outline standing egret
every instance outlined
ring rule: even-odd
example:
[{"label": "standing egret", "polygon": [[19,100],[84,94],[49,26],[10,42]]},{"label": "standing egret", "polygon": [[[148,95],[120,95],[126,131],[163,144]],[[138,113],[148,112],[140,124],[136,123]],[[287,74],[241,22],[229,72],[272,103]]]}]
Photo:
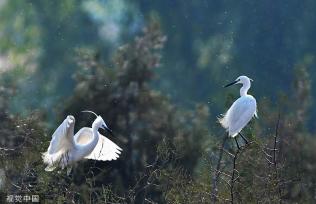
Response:
[{"label": "standing egret", "polygon": [[248,123],[254,116],[258,117],[257,114],[257,108],[256,99],[252,96],[247,93],[250,87],[251,87],[251,83],[252,79],[251,79],[246,76],[239,76],[235,81],[223,87],[227,87],[236,84],[242,84],[240,91],[240,98],[237,99],[223,116],[219,120],[220,124],[225,128],[229,136],[234,138],[237,145],[238,149],[240,149],[236,137],[239,134],[247,144],[248,142],[244,136],[240,132]]},{"label": "standing egret", "polygon": [[56,167],[60,166],[62,169],[67,166],[71,165],[80,160],[85,159],[101,160],[103,161],[112,160],[116,160],[119,156],[122,150],[121,148],[101,134],[98,131],[99,128],[106,130],[112,134],[112,130],[108,128],[101,116],[99,116],[94,113],[90,111],[82,111],[85,112],[90,112],[95,114],[96,118],[92,124],[92,128],[84,127],[82,128],[74,135],[75,118],[71,115],[67,116],[63,122],[55,131],[52,136],[52,139],[48,148],[47,152],[43,153],[43,162],[48,166],[44,169],[47,171],[53,171]]}]

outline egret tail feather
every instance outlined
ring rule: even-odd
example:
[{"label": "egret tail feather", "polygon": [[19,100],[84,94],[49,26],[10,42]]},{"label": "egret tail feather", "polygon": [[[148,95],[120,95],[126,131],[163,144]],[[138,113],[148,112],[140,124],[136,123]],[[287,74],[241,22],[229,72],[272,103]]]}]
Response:
[{"label": "egret tail feather", "polygon": [[218,118],[219,123],[223,126],[222,127],[226,128],[224,129],[228,128],[227,117],[226,118],[227,113],[224,114],[219,117]]}]

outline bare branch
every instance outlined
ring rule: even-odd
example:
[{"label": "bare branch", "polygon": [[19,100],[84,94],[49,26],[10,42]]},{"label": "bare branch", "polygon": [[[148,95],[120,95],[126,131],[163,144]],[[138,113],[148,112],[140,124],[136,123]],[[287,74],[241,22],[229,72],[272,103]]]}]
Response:
[{"label": "bare branch", "polygon": [[212,193],[212,203],[214,203],[215,204],[217,200],[218,186],[218,180],[221,173],[220,168],[221,168],[221,164],[224,148],[224,146],[228,137],[226,135],[223,139],[221,147],[220,146],[219,157],[217,162],[216,171],[215,169],[212,181],[213,185]]}]

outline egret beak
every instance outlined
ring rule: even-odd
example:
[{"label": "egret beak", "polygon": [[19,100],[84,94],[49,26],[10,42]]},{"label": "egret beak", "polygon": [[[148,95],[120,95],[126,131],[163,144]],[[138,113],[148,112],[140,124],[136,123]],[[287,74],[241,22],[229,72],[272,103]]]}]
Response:
[{"label": "egret beak", "polygon": [[235,81],[233,82],[232,82],[224,86],[224,88],[228,87],[237,83],[239,81]]},{"label": "egret beak", "polygon": [[113,133],[113,131],[109,128],[107,126],[103,125],[102,128],[102,129],[106,130],[113,136],[114,136]]}]

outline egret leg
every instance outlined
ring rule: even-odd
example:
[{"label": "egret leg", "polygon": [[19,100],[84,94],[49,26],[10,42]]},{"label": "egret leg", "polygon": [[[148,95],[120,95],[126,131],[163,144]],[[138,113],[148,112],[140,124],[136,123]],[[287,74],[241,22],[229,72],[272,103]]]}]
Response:
[{"label": "egret leg", "polygon": [[242,137],[246,144],[248,144],[248,140],[240,133],[238,134]]},{"label": "egret leg", "polygon": [[234,137],[236,144],[238,148],[239,150],[240,148],[238,142],[236,138],[237,137]]}]

